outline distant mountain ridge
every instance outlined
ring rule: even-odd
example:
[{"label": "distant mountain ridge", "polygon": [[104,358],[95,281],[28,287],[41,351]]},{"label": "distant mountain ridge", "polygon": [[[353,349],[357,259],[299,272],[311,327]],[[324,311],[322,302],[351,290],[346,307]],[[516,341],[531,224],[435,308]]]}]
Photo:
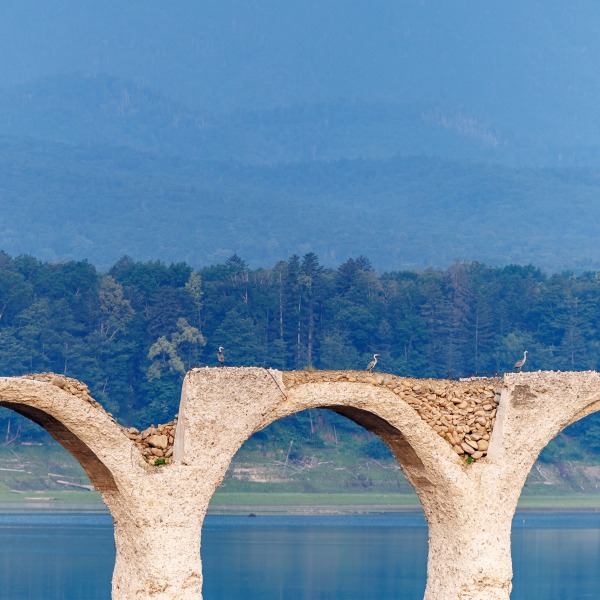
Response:
[{"label": "distant mountain ridge", "polygon": [[138,151],[203,160],[233,160],[249,164],[270,164],[347,159],[386,159],[401,155],[426,155],[458,160],[534,166],[600,165],[600,147],[567,147],[542,143],[507,130],[468,110],[429,103],[370,102],[344,101],[222,113],[195,110],[132,82],[109,75],[74,74],[49,77],[29,84],[0,89],[0,135],[22,136],[77,145],[107,145],[127,147]]},{"label": "distant mountain ridge", "polygon": [[221,262],[236,252],[254,266],[267,265],[297,253],[316,252],[326,266],[363,253],[382,271],[449,265],[454,259],[479,260],[490,264],[533,263],[550,270],[599,268],[600,258],[595,224],[600,220],[600,173],[591,169],[520,169],[423,157],[398,157],[386,160],[339,160],[268,166],[244,165],[236,162],[194,161],[105,146],[80,147],[21,138],[1,137],[0,144],[0,237],[3,249],[10,254],[32,254],[44,260],[89,259],[102,270],[126,253],[137,260],[185,261],[194,266]]},{"label": "distant mountain ridge", "polygon": [[597,158],[600,143],[599,76],[600,49],[600,5],[592,0],[578,0],[575,4],[546,0],[506,0],[501,3],[446,2],[442,0],[381,0],[373,6],[354,0],[334,4],[307,0],[300,5],[263,0],[251,3],[241,0],[227,2],[180,0],[176,7],[160,2],[130,0],[126,5],[110,0],[97,5],[68,0],[50,3],[36,1],[3,6],[0,23],[2,85],[25,84],[66,73],[80,72],[96,78],[105,74],[172,98],[197,113],[257,113],[293,106],[328,106],[343,103],[438,107],[451,114],[473,117],[511,142],[510,149],[531,146],[564,165],[583,166],[588,147]]}]

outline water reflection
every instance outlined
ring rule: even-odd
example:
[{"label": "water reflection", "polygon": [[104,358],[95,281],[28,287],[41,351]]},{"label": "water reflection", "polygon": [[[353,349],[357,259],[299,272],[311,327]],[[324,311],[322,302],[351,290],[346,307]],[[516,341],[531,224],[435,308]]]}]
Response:
[{"label": "water reflection", "polygon": [[[555,515],[557,528],[550,528],[549,523],[538,523],[538,527],[532,528],[525,519],[525,527],[514,527],[513,532],[512,545],[514,574],[512,600],[528,600],[532,598],[542,600],[597,600],[600,596],[600,575],[597,570],[600,565],[600,528],[584,528],[581,524],[568,523],[569,520],[585,521],[585,517],[579,516],[575,519],[561,519]],[[598,515],[589,517],[598,527]]]},{"label": "water reflection", "polygon": [[[426,573],[427,529],[421,513],[332,517],[208,517],[204,526],[202,549],[205,579],[204,600],[238,599],[261,600],[359,600],[376,598],[380,600],[421,600],[424,593]],[[0,598],[15,600],[109,600],[114,554],[112,523],[108,515],[27,515],[0,515]],[[510,600],[597,600],[600,596],[600,513],[520,513],[513,522],[514,589]]]},{"label": "water reflection", "polygon": [[255,519],[238,519],[233,528],[229,517],[208,519],[203,532],[203,560],[205,568],[205,596],[207,600],[238,598],[309,600],[314,599],[402,598],[408,600],[421,600],[424,594],[427,551],[427,530],[421,515],[405,515],[403,519],[389,515],[385,517],[357,518],[297,517],[259,517]]},{"label": "water reflection", "polygon": [[115,553],[111,520],[108,516],[60,515],[51,516],[45,515],[2,515],[0,519],[0,598],[14,600],[109,600]]}]

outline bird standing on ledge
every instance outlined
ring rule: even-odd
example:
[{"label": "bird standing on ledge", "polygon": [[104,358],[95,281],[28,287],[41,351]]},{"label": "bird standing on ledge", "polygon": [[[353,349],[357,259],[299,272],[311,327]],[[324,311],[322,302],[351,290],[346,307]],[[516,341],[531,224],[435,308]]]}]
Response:
[{"label": "bird standing on ledge", "polygon": [[217,356],[217,361],[218,359],[219,366],[224,366],[225,357],[224,356],[223,352],[224,348],[220,346],[219,345]]},{"label": "bird standing on ledge", "polygon": [[379,355],[381,354],[374,354],[373,356],[373,360],[370,362],[366,368],[366,371],[371,372],[376,365],[377,363],[377,357],[381,356]]},{"label": "bird standing on ledge", "polygon": [[522,359],[516,362],[513,368],[514,369],[519,371],[520,372],[526,361],[528,351],[524,351],[524,355]]}]

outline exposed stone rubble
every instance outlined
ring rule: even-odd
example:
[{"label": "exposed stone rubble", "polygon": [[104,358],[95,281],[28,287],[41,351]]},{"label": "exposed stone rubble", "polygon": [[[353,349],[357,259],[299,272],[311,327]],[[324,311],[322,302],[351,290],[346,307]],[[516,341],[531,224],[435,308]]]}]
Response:
[{"label": "exposed stone rubble", "polygon": [[493,378],[476,378],[466,381],[404,378],[386,374],[346,371],[294,371],[283,373],[283,380],[288,389],[307,383],[330,382],[342,381],[366,383],[387,388],[415,409],[421,418],[430,425],[437,434],[448,442],[457,454],[476,460],[484,457],[487,453],[490,438],[495,422],[497,407],[496,391],[501,385],[501,380]]},{"label": "exposed stone rubble", "polygon": [[172,456],[177,419],[166,424],[161,424],[156,427],[153,425],[141,432],[137,429],[133,427],[126,429],[126,434],[138,447],[147,463],[154,466],[165,464],[165,465],[172,464],[173,460]]},{"label": "exposed stone rubble", "polygon": [[[128,428],[120,426],[128,437],[138,446],[146,462],[153,466],[157,466],[156,459],[163,459],[157,464],[171,464],[177,419],[171,422],[157,427],[153,425],[141,432],[135,428]],[[101,404],[92,398],[88,386],[83,382],[55,373],[45,372],[41,373],[23,375],[22,378],[50,383],[72,394],[85,400],[98,409],[106,412]],[[106,413],[113,421],[117,423],[111,413]]]},{"label": "exposed stone rubble", "polygon": [[[45,382],[49,383],[85,400],[97,408],[104,410],[101,404],[94,400],[90,394],[90,390],[86,384],[77,380],[58,374],[50,372],[42,372],[44,373],[27,374],[22,376],[23,379],[27,379]],[[110,413],[107,414],[112,417]]]}]

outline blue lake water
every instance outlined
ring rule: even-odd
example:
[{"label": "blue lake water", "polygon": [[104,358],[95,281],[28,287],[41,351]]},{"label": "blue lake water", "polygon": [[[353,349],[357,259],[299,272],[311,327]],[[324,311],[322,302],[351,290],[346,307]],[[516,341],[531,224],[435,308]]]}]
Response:
[{"label": "blue lake water", "polygon": [[[332,600],[387,599],[421,600],[424,592],[426,570],[427,530],[423,516],[417,512],[385,515],[304,517],[258,517],[208,516],[203,529],[204,600],[232,600],[238,598],[262,600]],[[114,554],[112,523],[109,515],[69,514],[0,514],[0,598],[14,600],[109,600]],[[513,555],[514,576],[512,600],[600,600],[600,513],[521,513],[516,516],[513,526]]]}]

